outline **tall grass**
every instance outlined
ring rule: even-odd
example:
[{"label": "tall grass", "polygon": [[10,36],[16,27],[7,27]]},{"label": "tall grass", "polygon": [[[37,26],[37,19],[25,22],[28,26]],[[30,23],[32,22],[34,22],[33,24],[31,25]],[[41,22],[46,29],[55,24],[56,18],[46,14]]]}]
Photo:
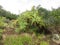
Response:
[{"label": "tall grass", "polygon": [[49,45],[49,42],[45,41],[41,41],[40,44],[41,45]]},{"label": "tall grass", "polygon": [[7,36],[5,40],[4,39],[4,44],[7,45],[33,45],[32,42],[32,38],[28,36]]}]

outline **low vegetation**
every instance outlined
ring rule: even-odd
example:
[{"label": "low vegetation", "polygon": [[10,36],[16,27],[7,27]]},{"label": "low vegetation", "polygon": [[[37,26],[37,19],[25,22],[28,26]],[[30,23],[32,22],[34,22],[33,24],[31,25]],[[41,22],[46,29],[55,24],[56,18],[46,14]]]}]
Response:
[{"label": "low vegetation", "polygon": [[[54,36],[56,36],[57,39],[59,37],[60,31],[60,8],[54,9],[53,9],[50,11],[43,8],[39,6],[35,7],[34,5],[31,10],[26,10],[28,11],[23,12],[19,15],[13,14],[7,11],[2,8],[1,7],[0,5],[0,43],[1,41],[3,45],[51,45],[51,41],[52,42],[53,42],[52,39],[54,34],[58,34]],[[54,45],[55,45],[56,41],[55,43],[52,43]]]},{"label": "low vegetation", "polygon": [[7,36],[5,40],[4,39],[4,44],[7,45],[32,45],[32,41],[31,37],[25,36],[16,36],[10,35],[12,36]]}]

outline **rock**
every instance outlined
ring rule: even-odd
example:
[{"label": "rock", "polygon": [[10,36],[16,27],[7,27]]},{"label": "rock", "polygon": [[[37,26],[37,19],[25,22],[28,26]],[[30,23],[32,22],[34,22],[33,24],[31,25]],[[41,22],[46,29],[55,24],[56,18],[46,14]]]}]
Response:
[{"label": "rock", "polygon": [[58,44],[60,44],[60,36],[57,34],[53,34],[52,40],[54,40],[52,41]]},{"label": "rock", "polygon": [[58,34],[53,34],[53,37],[52,38],[56,40],[60,40],[60,38]]}]

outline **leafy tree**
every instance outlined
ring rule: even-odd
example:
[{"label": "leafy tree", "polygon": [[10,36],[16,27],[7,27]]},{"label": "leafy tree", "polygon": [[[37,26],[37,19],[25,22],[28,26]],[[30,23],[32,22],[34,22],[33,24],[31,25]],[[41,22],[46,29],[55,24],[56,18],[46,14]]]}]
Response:
[{"label": "leafy tree", "polygon": [[3,9],[1,5],[0,8],[0,16],[6,17],[6,18],[11,20],[12,19],[17,19],[18,15],[12,13]]},{"label": "leafy tree", "polygon": [[39,6],[36,8],[38,9],[38,13],[40,16],[41,17],[42,17],[45,24],[45,28],[52,32],[55,32],[53,31],[57,32],[58,25],[59,27],[60,25],[60,20],[59,22],[60,18],[60,8],[56,9],[54,9],[51,11],[45,9]]}]

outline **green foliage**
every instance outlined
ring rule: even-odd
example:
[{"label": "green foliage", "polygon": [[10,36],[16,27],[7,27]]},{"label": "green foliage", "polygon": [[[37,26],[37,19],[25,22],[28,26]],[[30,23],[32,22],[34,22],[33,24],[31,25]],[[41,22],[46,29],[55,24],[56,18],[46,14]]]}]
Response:
[{"label": "green foliage", "polygon": [[51,11],[50,16],[51,14],[51,18],[53,16],[52,20],[53,18],[54,20],[53,19],[54,23],[53,21],[54,25],[58,26],[59,24],[60,26],[60,20],[59,22],[60,18],[60,8],[57,9],[53,9],[53,11]]},{"label": "green foliage", "polygon": [[[20,33],[20,32],[29,32],[29,33],[32,32],[32,33],[36,33],[36,35],[38,35],[37,39],[35,40],[34,38],[33,41],[33,42],[31,37],[29,37],[30,35],[29,36],[11,36],[10,35],[6,37],[6,39],[4,40],[4,43],[5,45],[36,45],[36,44],[40,44],[40,45],[49,45],[49,42],[46,41],[41,41],[41,42],[39,42],[41,38],[42,39],[44,35],[43,34],[45,34],[44,31],[48,30],[47,31],[55,32],[54,31],[59,32],[60,28],[59,27],[60,27],[60,8],[57,9],[54,9],[52,11],[47,10],[39,6],[36,9],[34,5],[30,11],[26,11],[20,14],[19,18],[18,15],[14,14],[11,13],[12,13],[3,9],[0,5],[0,41],[2,39],[2,33],[5,27],[7,27],[6,29],[9,30],[10,28],[13,28],[13,31],[17,32],[17,33]],[[43,33],[42,35],[39,34],[41,33],[42,30],[42,33]],[[32,37],[36,38],[34,37],[35,35],[32,36]],[[15,19],[17,19],[15,20]],[[9,29],[8,28],[9,27]],[[59,28],[59,30],[58,29]],[[14,29],[16,29],[14,30]],[[38,32],[36,33],[36,32]],[[39,33],[37,34],[37,33]],[[8,31],[7,31],[8,32]]]},{"label": "green foliage", "polygon": [[13,14],[10,12],[3,9],[1,5],[0,8],[0,16],[6,17],[6,18],[11,20],[12,19],[17,19],[18,15],[14,14]]},{"label": "green foliage", "polygon": [[43,18],[38,15],[38,12],[35,8],[34,10],[23,12],[25,13],[22,13],[18,19],[18,22],[20,30],[28,30],[36,28],[34,29],[38,30],[38,28],[44,25],[44,23],[42,19]]},{"label": "green foliage", "polygon": [[0,40],[2,40],[2,34],[0,32]]},{"label": "green foliage", "polygon": [[5,22],[5,17],[0,17],[0,28],[3,28],[5,24],[5,23],[4,20]]},{"label": "green foliage", "polygon": [[20,33],[22,31],[18,28],[16,28],[15,31],[16,33]]},{"label": "green foliage", "polygon": [[5,45],[32,45],[32,41],[31,37],[27,36],[7,36],[4,42]]},{"label": "green foliage", "polygon": [[41,40],[40,45],[49,45],[49,42],[43,41],[42,42]]},{"label": "green foliage", "polygon": [[52,32],[56,31],[56,33],[58,29],[58,25],[60,28],[60,20],[59,22],[60,18],[60,8],[54,9],[52,9],[52,11],[47,10],[39,6],[38,6],[37,10],[38,8],[38,13],[40,16],[40,18],[41,16],[45,24],[44,28],[50,30]]},{"label": "green foliage", "polygon": [[4,30],[2,29],[0,29],[0,33],[3,33]]},{"label": "green foliage", "polygon": [[[34,5],[30,11],[26,11],[22,13],[21,14],[18,18],[17,21],[18,19],[17,24],[19,25],[18,28],[21,32],[23,29],[24,33],[26,31],[31,31],[35,32],[39,30],[44,27],[45,29],[44,30],[49,28],[50,27],[54,27],[58,25],[60,25],[60,20],[59,22],[60,18],[60,12],[59,14],[60,10],[59,12],[60,8],[50,11],[47,10],[41,7],[39,7],[35,8]],[[55,15],[55,13],[56,13],[56,14]],[[43,26],[43,27],[42,28],[42,26]]]},{"label": "green foliage", "polygon": [[2,35],[3,31],[4,30],[0,29],[0,40],[2,40]]}]

